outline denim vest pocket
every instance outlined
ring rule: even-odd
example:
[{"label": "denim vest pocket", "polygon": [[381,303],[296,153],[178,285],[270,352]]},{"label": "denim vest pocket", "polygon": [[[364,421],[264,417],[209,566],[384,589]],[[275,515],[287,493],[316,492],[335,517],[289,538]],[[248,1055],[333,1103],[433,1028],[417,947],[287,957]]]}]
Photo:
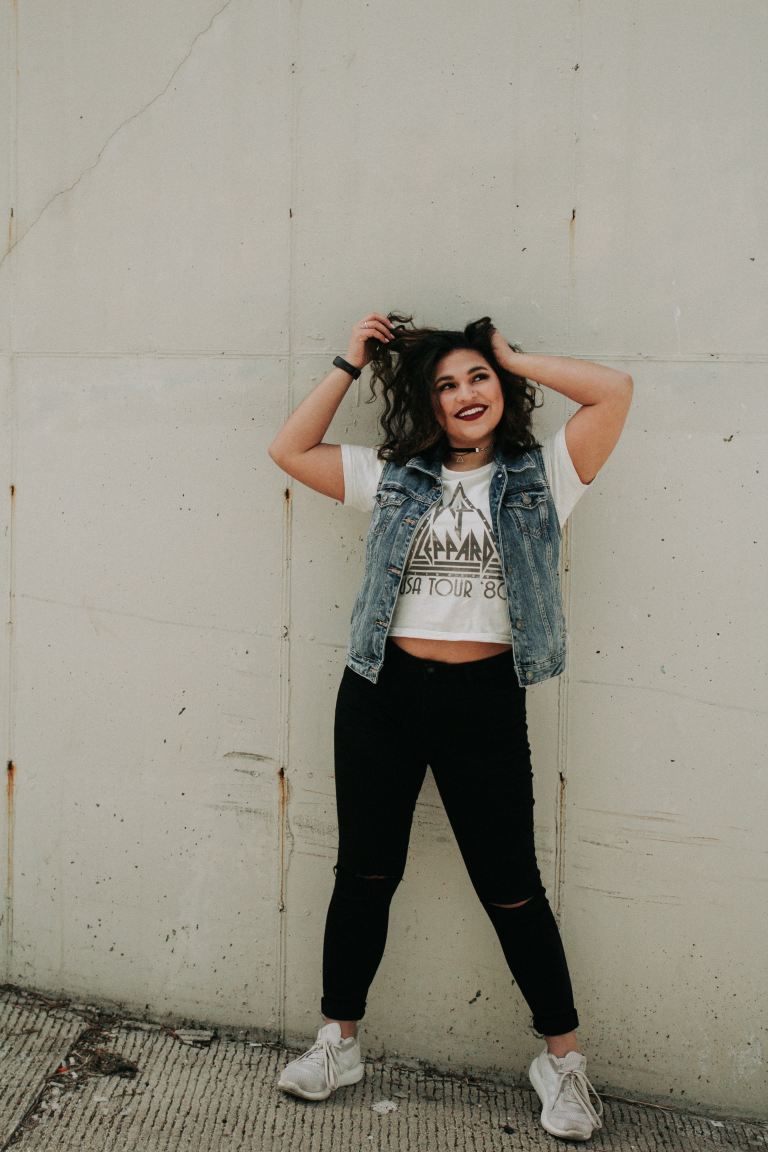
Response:
[{"label": "denim vest pocket", "polygon": [[369,531],[369,536],[377,536],[383,533],[392,519],[396,511],[401,507],[408,497],[406,492],[399,488],[392,488],[380,487],[375,494],[373,510]]},{"label": "denim vest pocket", "polygon": [[550,503],[548,490],[544,488],[531,488],[521,491],[507,491],[502,500],[502,508],[513,516],[520,531],[525,535],[539,538],[546,534],[549,526],[549,511]]}]

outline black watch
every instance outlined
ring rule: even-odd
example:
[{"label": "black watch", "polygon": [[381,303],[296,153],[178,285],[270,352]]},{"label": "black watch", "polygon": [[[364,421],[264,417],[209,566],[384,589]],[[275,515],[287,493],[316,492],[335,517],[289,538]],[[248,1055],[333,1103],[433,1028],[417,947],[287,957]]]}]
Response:
[{"label": "black watch", "polygon": [[362,369],[354,366],[340,356],[336,356],[333,361],[333,365],[340,368],[349,374],[355,379],[360,377]]}]

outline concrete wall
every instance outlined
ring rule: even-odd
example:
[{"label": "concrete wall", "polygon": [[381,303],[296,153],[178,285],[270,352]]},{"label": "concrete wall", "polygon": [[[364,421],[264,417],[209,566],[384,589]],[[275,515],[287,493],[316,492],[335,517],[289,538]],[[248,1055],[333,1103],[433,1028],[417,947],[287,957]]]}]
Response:
[{"label": "concrete wall", "polygon": [[[766,124],[768,11],[763,3],[490,0],[484,4],[136,0],[132,5],[60,0],[1,7],[0,197],[6,221],[0,270],[0,424],[2,629],[0,724],[8,768],[0,860],[4,890],[2,977],[25,986],[123,1004],[138,1012],[248,1026],[302,1041],[319,1023],[320,951],[336,838],[330,719],[361,562],[365,517],[287,482],[265,453],[277,427],[345,345],[350,324],[369,309],[409,308],[421,321],[454,326],[486,313],[527,350],[591,357],[631,371],[637,386],[623,439],[568,524],[566,557],[570,660],[567,675],[528,691],[541,864],[566,937],[592,1079],[626,1094],[764,1116],[766,492]],[[473,895],[429,775],[418,806],[408,870],[393,906],[390,941],[365,1021],[365,1048],[516,1079],[538,1046],[483,910]],[[375,416],[363,378],[338,414],[330,438],[375,442]],[[536,428],[546,434],[575,409],[549,391]]]}]

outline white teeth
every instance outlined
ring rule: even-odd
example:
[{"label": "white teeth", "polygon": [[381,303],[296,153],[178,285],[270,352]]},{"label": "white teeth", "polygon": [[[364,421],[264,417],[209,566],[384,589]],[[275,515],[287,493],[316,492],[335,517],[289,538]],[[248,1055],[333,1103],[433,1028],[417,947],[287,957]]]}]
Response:
[{"label": "white teeth", "polygon": [[457,414],[458,417],[461,418],[468,415],[471,415],[477,412],[481,412],[485,409],[481,406],[478,406],[464,410]]}]

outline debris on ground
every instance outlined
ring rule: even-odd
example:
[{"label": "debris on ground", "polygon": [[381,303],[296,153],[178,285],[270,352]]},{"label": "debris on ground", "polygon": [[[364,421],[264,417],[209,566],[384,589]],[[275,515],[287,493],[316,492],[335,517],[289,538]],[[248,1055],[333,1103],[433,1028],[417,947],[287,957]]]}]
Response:
[{"label": "debris on ground", "polygon": [[74,1011],[83,1017],[86,1026],[70,1047],[69,1051],[46,1081],[24,1117],[8,1140],[7,1148],[19,1141],[25,1133],[52,1119],[62,1110],[69,1096],[88,1080],[98,1076],[135,1077],[140,1070],[137,1064],[106,1046],[104,1042],[115,1039],[123,1020],[115,1014],[103,1011],[96,1005],[84,1003],[72,1004],[63,999],[54,998],[30,991],[13,988],[14,993],[22,999],[40,1004],[53,1014],[58,1010]]},{"label": "debris on ground", "polygon": [[216,1034],[214,1029],[175,1028],[169,1030],[169,1034],[181,1042],[190,1045],[198,1047],[206,1047],[210,1045]]},{"label": "debris on ground", "polygon": [[380,1114],[385,1114],[398,1110],[398,1105],[394,1101],[385,1099],[372,1104],[372,1110]]}]

